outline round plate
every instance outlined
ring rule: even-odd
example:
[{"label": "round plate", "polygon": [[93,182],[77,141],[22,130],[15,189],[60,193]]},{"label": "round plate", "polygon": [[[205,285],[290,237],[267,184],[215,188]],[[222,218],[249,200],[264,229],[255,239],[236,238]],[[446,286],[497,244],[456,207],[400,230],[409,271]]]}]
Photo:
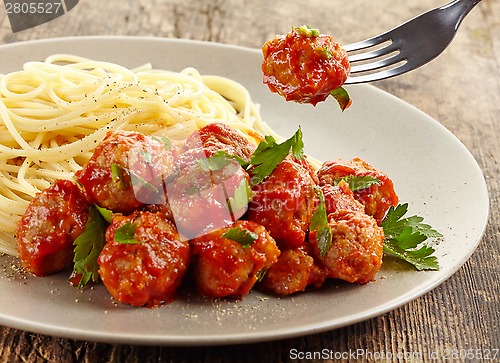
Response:
[{"label": "round plate", "polygon": [[114,302],[101,284],[81,291],[67,284],[67,273],[39,279],[19,272],[15,260],[8,256],[0,257],[0,324],[29,331],[62,337],[115,343],[169,345],[200,345],[245,343],[277,339],[315,333],[348,325],[382,314],[414,299],[434,288],[448,278],[466,261],[478,244],[487,223],[489,202],[484,178],[476,162],[460,141],[439,123],[419,110],[395,97],[369,85],[347,87],[354,104],[342,114],[333,98],[315,107],[284,102],[281,97],[271,93],[262,83],[260,51],[215,43],[170,39],[129,37],[78,37],[16,43],[0,47],[0,72],[4,73],[20,69],[25,61],[42,60],[53,53],[69,53],[117,63],[130,67],[150,63],[156,68],[179,71],[186,67],[195,67],[203,74],[221,75],[234,79],[247,87],[256,103],[260,104],[262,117],[281,135],[289,138],[301,125],[307,153],[322,160],[361,157],[393,178],[401,202],[409,202],[409,215],[418,214],[445,236],[435,249],[441,267],[439,271],[418,272],[404,264],[387,259],[375,282],[361,286],[344,283],[330,283],[322,288],[286,297],[276,297],[255,290],[242,301],[204,299],[189,291],[182,291],[175,302],[157,309],[135,308]]}]

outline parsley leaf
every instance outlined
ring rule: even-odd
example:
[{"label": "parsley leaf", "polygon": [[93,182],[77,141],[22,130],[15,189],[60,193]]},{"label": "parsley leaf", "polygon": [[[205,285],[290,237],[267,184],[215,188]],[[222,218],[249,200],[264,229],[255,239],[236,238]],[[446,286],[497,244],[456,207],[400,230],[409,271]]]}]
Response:
[{"label": "parsley leaf", "polygon": [[238,161],[233,157],[227,153],[223,151],[218,151],[213,155],[207,158],[198,159],[196,160],[200,168],[205,172],[216,171],[220,170],[226,167],[236,161]]},{"label": "parsley leaf", "polygon": [[143,150],[141,150],[140,153],[147,165],[152,165],[152,161],[153,156],[150,152]]},{"label": "parsley leaf", "polygon": [[216,161],[218,157],[219,159],[223,160],[223,158],[231,160],[235,160],[242,168],[246,170],[249,167],[250,163],[242,158],[240,156],[231,154],[226,151],[222,150],[220,150],[215,153],[209,159],[215,158]]},{"label": "parsley leaf", "polygon": [[113,211],[110,210],[103,207],[101,207],[96,204],[94,204],[94,205],[97,210],[107,223],[111,223],[114,214]]},{"label": "parsley leaf", "polygon": [[339,87],[334,90],[330,92],[330,95],[334,97],[338,103],[342,112],[346,109],[351,106],[352,102],[352,101],[347,91],[343,87]]},{"label": "parsley leaf", "polygon": [[376,185],[380,183],[380,180],[374,177],[368,176],[362,176],[348,175],[350,176],[341,177],[334,180],[334,185],[338,185],[341,181],[345,181],[348,184],[351,191],[357,191],[368,188],[373,185]]},{"label": "parsley leaf", "polygon": [[439,270],[439,265],[436,256],[433,256],[435,249],[423,243],[429,238],[433,238],[442,237],[442,234],[431,228],[431,226],[423,223],[423,217],[415,216],[404,218],[402,217],[408,212],[408,204],[407,203],[390,208],[381,224],[385,235],[384,251],[414,265],[417,270]]},{"label": "parsley leaf", "polygon": [[229,239],[241,244],[244,248],[249,248],[251,244],[253,244],[258,237],[258,235],[254,233],[238,227],[235,227],[230,229],[221,236],[224,238]]},{"label": "parsley leaf", "polygon": [[126,222],[126,223],[119,227],[115,230],[114,239],[117,242],[123,244],[136,244],[140,243],[140,242],[136,240],[134,236],[137,225],[133,223],[129,222]]},{"label": "parsley leaf", "polygon": [[271,174],[278,164],[280,164],[291,151],[293,156],[299,160],[303,158],[304,154],[303,149],[304,145],[302,139],[302,132],[300,127],[293,136],[279,145],[272,136],[266,136],[264,141],[262,141],[252,155],[250,162],[254,167],[251,171],[252,179],[252,185],[260,184],[267,176]]},{"label": "parsley leaf", "polygon": [[[152,184],[145,180],[129,169],[124,167],[119,164],[113,163],[111,166],[112,177],[112,181],[117,184],[118,188],[124,190],[131,187],[142,186],[156,193],[158,192],[158,188],[157,188]],[[144,156],[148,155],[152,155],[148,153],[145,153]],[[148,161],[145,159],[146,163]],[[152,161],[150,159],[149,163]]]},{"label": "parsley leaf", "polygon": [[406,227],[411,227],[412,232],[417,232],[429,238],[438,237],[442,237],[442,234],[434,230],[431,226],[422,223],[423,221],[423,217],[417,216],[413,216],[406,218],[401,218],[408,212],[408,203],[397,205],[397,208],[390,207],[381,225],[383,227],[386,238],[395,238],[403,232]]},{"label": "parsley leaf", "polygon": [[326,46],[324,46],[320,47],[314,48],[314,52],[322,56],[326,59],[331,59],[333,56],[332,52],[330,48]]},{"label": "parsley leaf", "polygon": [[296,27],[292,27],[292,30],[294,30],[299,34],[308,37],[316,37],[320,35],[320,31],[319,30],[308,25],[301,25],[303,26]]},{"label": "parsley leaf", "polygon": [[152,138],[158,142],[163,144],[165,149],[168,151],[172,150],[173,147],[172,142],[169,138],[164,135],[160,135],[162,136],[152,136]]},{"label": "parsley leaf", "polygon": [[105,243],[105,236],[106,224],[104,219],[95,206],[91,206],[89,210],[89,216],[83,231],[74,241],[74,256],[73,260],[74,264],[73,272],[72,276],[82,276],[78,281],[78,287],[82,288],[91,280],[96,283],[99,280],[97,259]]},{"label": "parsley leaf", "polygon": [[304,144],[302,138],[303,135],[300,127],[299,127],[295,134],[289,139],[284,143],[291,143],[292,155],[297,159],[301,161],[304,155]]},{"label": "parsley leaf", "polygon": [[259,282],[263,281],[264,278],[267,272],[267,270],[263,269],[259,270],[256,274],[256,278],[257,278],[256,282]]},{"label": "parsley leaf", "polygon": [[238,186],[235,191],[233,196],[229,198],[227,203],[233,218],[236,218],[236,214],[246,208],[249,202],[253,198],[253,193],[248,183],[246,178],[243,178]]},{"label": "parsley leaf", "polygon": [[315,187],[315,192],[319,199],[319,203],[311,219],[310,226],[310,231],[316,231],[316,239],[318,243],[318,247],[320,251],[320,256],[323,257],[326,255],[331,247],[333,234],[330,226],[328,222],[326,210],[326,205],[323,193],[320,187]]},{"label": "parsley leaf", "polygon": [[115,184],[116,182],[119,188],[123,190],[127,189],[130,186],[128,182],[126,176],[130,174],[129,173],[127,169],[120,165],[115,163],[114,162],[111,166],[112,180]]}]

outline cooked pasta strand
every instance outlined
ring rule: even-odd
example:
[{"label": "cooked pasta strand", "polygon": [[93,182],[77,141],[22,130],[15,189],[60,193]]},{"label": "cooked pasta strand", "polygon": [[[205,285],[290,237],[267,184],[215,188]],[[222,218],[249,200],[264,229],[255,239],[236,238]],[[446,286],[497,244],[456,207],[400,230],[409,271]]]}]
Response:
[{"label": "cooked pasta strand", "polygon": [[93,150],[109,131],[118,129],[133,130],[149,134],[161,133],[177,142],[181,142],[194,131],[212,122],[223,122],[239,130],[257,144],[256,134],[268,134],[273,132],[260,118],[258,107],[253,103],[247,90],[241,85],[227,78],[214,76],[202,76],[195,68],[187,68],[180,72],[154,69],[148,64],[132,69],[110,62],[105,62],[64,54],[55,54],[42,61],[27,62],[21,70],[0,76],[0,252],[16,255],[14,235],[17,223],[32,198],[58,178],[71,179],[92,154]]}]

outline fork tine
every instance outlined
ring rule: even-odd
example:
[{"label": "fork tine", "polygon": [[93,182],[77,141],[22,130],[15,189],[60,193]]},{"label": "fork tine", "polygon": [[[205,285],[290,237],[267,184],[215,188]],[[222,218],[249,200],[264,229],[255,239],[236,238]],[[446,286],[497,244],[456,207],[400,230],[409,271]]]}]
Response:
[{"label": "fork tine", "polygon": [[398,50],[398,47],[393,43],[390,44],[382,48],[369,52],[359,53],[357,54],[349,55],[349,61],[351,64],[354,62],[373,59],[376,58],[386,55]]},{"label": "fork tine", "polygon": [[390,78],[397,75],[407,72],[412,69],[411,65],[407,62],[396,67],[374,73],[362,75],[357,75],[352,73],[347,79],[345,83],[346,85],[353,84],[365,83]]},{"label": "fork tine", "polygon": [[357,42],[341,46],[348,52],[351,52],[364,49],[378,45],[390,40],[392,39],[387,35],[388,32]]},{"label": "fork tine", "polygon": [[377,61],[359,65],[351,66],[351,75],[357,73],[369,71],[378,69],[399,63],[407,59],[400,53],[394,55],[394,56]]}]

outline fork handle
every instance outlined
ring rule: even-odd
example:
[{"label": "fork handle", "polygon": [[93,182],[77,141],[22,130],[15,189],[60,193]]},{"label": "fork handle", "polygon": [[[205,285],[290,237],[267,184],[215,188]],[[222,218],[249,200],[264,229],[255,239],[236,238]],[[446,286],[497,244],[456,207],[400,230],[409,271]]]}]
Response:
[{"label": "fork handle", "polygon": [[458,11],[456,12],[447,12],[451,18],[455,20],[455,31],[461,23],[464,18],[481,0],[455,0],[439,8],[443,10],[447,9],[454,8]]}]

